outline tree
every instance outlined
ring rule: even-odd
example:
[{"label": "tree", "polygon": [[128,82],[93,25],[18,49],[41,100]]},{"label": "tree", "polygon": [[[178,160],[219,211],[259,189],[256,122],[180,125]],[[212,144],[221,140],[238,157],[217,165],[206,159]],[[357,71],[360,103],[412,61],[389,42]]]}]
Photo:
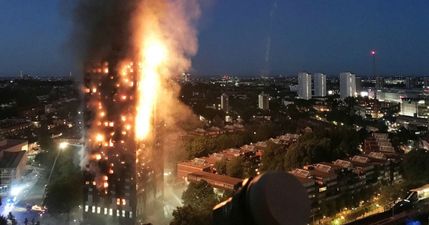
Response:
[{"label": "tree", "polygon": [[306,164],[310,164],[323,161],[328,161],[329,159],[335,157],[330,157],[329,153],[330,149],[330,138],[320,138],[312,134],[306,134],[296,143],[292,144],[288,150],[286,154],[285,164],[285,168],[289,168],[289,169],[293,168],[300,167]]},{"label": "tree", "polygon": [[182,197],[184,205],[189,205],[195,208],[203,210],[211,210],[213,206],[217,203],[217,199],[213,189],[206,181],[202,181],[198,182],[191,182],[188,187],[186,191],[182,194]]},{"label": "tree", "polygon": [[355,130],[340,127],[328,130],[317,130],[314,132],[302,135],[297,142],[289,146],[286,155],[284,166],[286,169],[290,169],[303,166],[303,165],[316,163],[324,161],[329,161],[350,156],[358,153],[357,147],[364,137],[361,137]]},{"label": "tree", "polygon": [[215,164],[215,168],[217,173],[222,175],[225,174],[226,174],[227,162],[228,161],[224,158],[222,158],[222,159],[216,162]]},{"label": "tree", "polygon": [[178,207],[173,213],[173,219],[170,225],[211,225],[212,218],[211,217],[212,209],[218,202],[216,195],[212,187],[205,181],[195,182],[190,183],[186,191],[183,193],[182,198],[184,206],[182,207]]},{"label": "tree", "polygon": [[56,179],[48,186],[46,200],[46,205],[50,214],[55,214],[70,213],[72,209],[78,206],[81,202],[83,194],[82,189],[82,182],[81,173],[79,170],[77,173],[71,174],[67,177],[63,177]]},{"label": "tree", "polygon": [[191,207],[193,206],[187,205],[186,206],[180,207],[173,211],[173,219],[170,224],[171,225],[208,225],[212,224],[211,221],[210,215],[207,215],[201,212],[196,208]]},{"label": "tree", "polygon": [[7,225],[7,218],[3,216],[0,216],[0,225]]},{"label": "tree", "polygon": [[408,184],[415,187],[424,184],[429,183],[429,153],[427,150],[419,149],[418,150],[414,150],[405,155],[403,163],[404,176]]},{"label": "tree", "polygon": [[243,166],[242,168],[243,162],[243,158],[241,157],[236,157],[231,160],[227,162],[226,169],[226,174],[229,176],[238,178],[242,178],[243,176]]},{"label": "tree", "polygon": [[398,183],[390,185],[385,185],[381,187],[379,192],[380,194],[378,203],[385,208],[387,208],[391,207],[394,202],[399,198],[403,198],[406,194],[409,189],[406,186],[404,182],[400,182],[402,183]]},{"label": "tree", "polygon": [[284,168],[284,162],[287,149],[286,150],[284,146],[276,144],[271,141],[267,143],[267,147],[265,148],[264,153],[261,160],[262,162],[261,170],[264,171],[279,170],[283,170]]}]

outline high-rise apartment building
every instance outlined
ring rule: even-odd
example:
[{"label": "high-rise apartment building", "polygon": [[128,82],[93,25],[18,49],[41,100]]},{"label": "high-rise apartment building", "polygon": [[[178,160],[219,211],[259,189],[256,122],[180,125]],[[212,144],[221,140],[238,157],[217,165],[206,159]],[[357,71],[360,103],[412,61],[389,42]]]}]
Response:
[{"label": "high-rise apartment building", "polygon": [[221,102],[220,107],[223,111],[228,112],[229,112],[229,96],[225,93],[224,92],[221,96]]},{"label": "high-rise apartment building", "polygon": [[349,72],[343,72],[345,73],[340,73],[339,79],[340,81],[340,97],[343,99],[349,97],[356,97],[356,79],[355,75]]},{"label": "high-rise apartment building", "polygon": [[311,99],[312,95],[311,80],[311,75],[303,72],[298,74],[298,97],[302,99],[308,100]]},{"label": "high-rise apartment building", "polygon": [[264,110],[269,110],[269,96],[267,94],[263,93],[262,93],[258,95],[258,108]]},{"label": "high-rise apartment building", "polygon": [[314,91],[314,96],[323,97],[325,97],[327,93],[326,88],[326,75],[321,73],[317,73],[313,75]]},{"label": "high-rise apartment building", "polygon": [[88,71],[84,77],[85,95],[85,114],[86,135],[85,139],[86,161],[84,173],[84,188],[83,225],[99,225],[103,224],[132,225],[140,224],[139,221],[145,221],[147,215],[154,207],[154,202],[161,199],[163,195],[163,155],[156,131],[151,133],[151,141],[147,143],[136,140],[134,130],[135,99],[134,70],[137,70],[131,62],[122,73],[127,75],[126,87],[119,86],[117,64],[105,62]]}]

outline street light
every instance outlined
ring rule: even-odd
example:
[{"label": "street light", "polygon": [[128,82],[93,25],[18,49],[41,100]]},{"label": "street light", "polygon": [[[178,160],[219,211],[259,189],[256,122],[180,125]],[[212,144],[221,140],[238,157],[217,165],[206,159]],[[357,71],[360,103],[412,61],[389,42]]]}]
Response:
[{"label": "street light", "polygon": [[43,202],[46,196],[47,190],[47,188],[50,183],[53,172],[55,168],[56,164],[61,152],[66,150],[68,146],[82,147],[83,145],[78,144],[74,144],[67,142],[61,142],[60,144],[59,142],[57,154],[54,161],[52,166],[50,172],[45,189],[43,194],[42,201],[42,206],[44,206],[44,202]]},{"label": "street light", "polygon": [[54,161],[52,166],[50,172],[45,189],[43,194],[42,201],[42,206],[44,206],[44,200],[46,196],[47,191],[47,187],[49,186],[52,175],[58,159],[61,152],[64,151],[69,144],[70,143],[65,142],[61,142],[58,147],[59,151],[57,151],[57,154]]},{"label": "street light", "polygon": [[59,149],[62,150],[63,150],[70,144],[67,142],[61,142],[59,145]]}]

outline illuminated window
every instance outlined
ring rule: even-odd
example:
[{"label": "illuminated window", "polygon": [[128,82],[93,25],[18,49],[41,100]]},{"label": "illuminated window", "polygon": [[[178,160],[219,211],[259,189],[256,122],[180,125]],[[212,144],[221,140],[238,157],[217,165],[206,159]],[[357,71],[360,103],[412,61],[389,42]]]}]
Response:
[{"label": "illuminated window", "polygon": [[89,206],[87,205],[85,205],[85,212],[88,212],[89,208]]},{"label": "illuminated window", "polygon": [[319,192],[323,192],[327,190],[327,187],[321,187],[323,188],[319,188]]},{"label": "illuminated window", "polygon": [[95,213],[95,206],[92,206],[92,213]]},{"label": "illuminated window", "polygon": [[125,210],[122,210],[122,217],[125,217]]},{"label": "illuminated window", "polygon": [[109,210],[109,215],[112,216],[113,214],[113,209],[111,207]]},{"label": "illuminated window", "polygon": [[108,211],[108,209],[106,208],[104,208],[104,214],[107,215]]},{"label": "illuminated window", "polygon": [[120,210],[116,210],[116,216],[119,217],[120,215]]},{"label": "illuminated window", "polygon": [[101,208],[99,207],[97,207],[97,214],[100,214],[101,210]]},{"label": "illuminated window", "polygon": [[129,214],[129,218],[132,218],[132,211],[130,211]]}]

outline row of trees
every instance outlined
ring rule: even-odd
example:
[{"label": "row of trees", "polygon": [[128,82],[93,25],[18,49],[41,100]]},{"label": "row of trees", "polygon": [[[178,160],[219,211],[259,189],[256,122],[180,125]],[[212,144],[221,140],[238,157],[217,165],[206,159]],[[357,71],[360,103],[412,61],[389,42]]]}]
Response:
[{"label": "row of trees", "polygon": [[224,134],[217,136],[195,136],[185,141],[185,150],[187,154],[188,159],[192,159],[196,157],[206,156],[212,153],[218,152],[225,149],[230,148],[235,148],[240,147],[246,144],[253,143],[265,140],[271,137],[278,135],[282,133],[278,126],[270,123],[264,124],[256,124],[250,125],[246,127],[246,131],[229,134]]},{"label": "row of trees", "polygon": [[242,178],[251,177],[256,175],[256,170],[258,166],[257,163],[250,158],[245,158],[244,156],[240,156],[234,158],[230,160],[223,158],[215,163],[216,172],[219,174],[231,176],[231,177]]},{"label": "row of trees", "polygon": [[262,158],[262,171],[277,170],[283,170],[287,171],[294,168],[302,167],[303,165],[316,163],[325,161],[329,162],[340,158],[344,158],[358,153],[358,147],[366,135],[362,134],[354,130],[343,127],[337,127],[339,128],[324,130],[317,130],[303,135],[294,143],[289,146],[274,144],[276,143],[269,142]]}]

